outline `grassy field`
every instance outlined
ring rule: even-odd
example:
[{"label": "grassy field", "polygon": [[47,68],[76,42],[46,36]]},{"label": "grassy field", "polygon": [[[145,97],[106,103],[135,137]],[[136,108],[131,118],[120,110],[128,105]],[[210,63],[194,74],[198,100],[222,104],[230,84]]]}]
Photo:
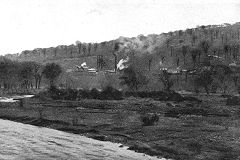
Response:
[{"label": "grassy field", "polygon": [[[181,102],[165,101],[156,101],[152,99],[143,99],[131,97],[120,101],[83,100],[79,101],[64,101],[42,100],[35,98],[25,99],[22,108],[19,102],[11,103],[1,103],[0,112],[0,117],[3,118],[22,122],[40,126],[48,127],[60,130],[84,135],[93,138],[106,141],[119,142],[133,150],[151,155],[155,155],[161,157],[177,159],[216,160],[227,160],[240,158],[240,110],[239,106],[226,106],[226,99],[228,98],[218,95],[197,95],[199,96],[190,95],[197,98],[202,101],[185,101]],[[142,117],[152,114],[158,114],[159,120],[154,125],[148,126],[142,124]]]}]

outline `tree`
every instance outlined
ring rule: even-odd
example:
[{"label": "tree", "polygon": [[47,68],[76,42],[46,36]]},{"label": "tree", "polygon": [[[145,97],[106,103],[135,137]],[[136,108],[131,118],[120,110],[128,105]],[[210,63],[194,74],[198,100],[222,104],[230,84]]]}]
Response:
[{"label": "tree", "polygon": [[189,51],[191,52],[192,60],[195,67],[197,60],[197,55],[198,57],[200,52],[201,54],[201,51],[197,48],[193,48]]},{"label": "tree", "polygon": [[143,62],[145,61],[145,57],[143,60],[139,58],[135,57],[132,59],[130,59],[129,66],[123,70],[123,73],[119,79],[121,80],[120,85],[124,85],[128,86],[129,89],[133,91],[138,91],[139,88],[147,84],[148,82],[148,80],[146,76],[145,75],[145,69],[144,71],[145,65]]},{"label": "tree", "polygon": [[22,85],[21,83],[22,87],[24,87],[28,92],[28,88],[31,87],[32,87],[32,81],[34,77],[34,74],[32,62],[22,62],[21,64],[21,68],[19,74],[20,80],[22,81]]},{"label": "tree", "polygon": [[230,53],[231,46],[227,44],[225,44],[223,48],[225,55],[225,60],[228,56],[229,51]]},{"label": "tree", "polygon": [[7,74],[7,70],[10,68],[7,66],[10,66],[11,61],[8,59],[2,56],[0,58],[0,76],[1,86],[3,83],[3,87],[4,86],[6,79],[7,81],[7,76],[9,76],[9,74]]},{"label": "tree", "polygon": [[205,54],[206,56],[208,52],[210,48],[210,46],[211,46],[209,41],[208,40],[204,40],[199,43],[199,48],[202,49]]},{"label": "tree", "polygon": [[171,78],[169,73],[167,73],[167,70],[163,70],[161,74],[160,73],[160,77],[159,77],[161,82],[163,83],[164,87],[164,91],[169,92],[174,83],[173,84],[173,80]]},{"label": "tree", "polygon": [[54,48],[54,57],[58,56],[57,55],[57,48],[58,47]]},{"label": "tree", "polygon": [[97,51],[98,45],[98,43],[94,43],[94,51]]},{"label": "tree", "polygon": [[238,44],[233,44],[233,59],[236,60],[237,60],[238,54],[240,50],[240,45]]},{"label": "tree", "polygon": [[171,44],[170,49],[170,54],[172,58],[173,55],[173,46]]},{"label": "tree", "polygon": [[191,36],[193,32],[193,29],[187,29],[186,32]]},{"label": "tree", "polygon": [[213,56],[214,55],[218,55],[219,49],[218,47],[212,47]]},{"label": "tree", "polygon": [[211,85],[213,81],[212,74],[211,70],[207,69],[204,69],[204,70],[200,72],[196,78],[194,80],[194,87],[196,92],[198,93],[198,89],[201,87],[203,87],[205,90],[207,94],[209,94],[209,90]]},{"label": "tree", "polygon": [[119,79],[121,80],[120,84],[122,85],[126,85],[128,86],[130,90],[134,91],[138,91],[139,88],[144,85],[147,84],[147,80],[146,76],[145,76],[140,72],[137,71],[132,67],[131,66],[129,67],[125,69],[124,68],[123,74]]},{"label": "tree", "polygon": [[178,58],[180,57],[177,57],[176,62],[177,66],[179,66],[180,59]]},{"label": "tree", "polygon": [[88,43],[88,53],[90,56],[92,44],[90,43]]},{"label": "tree", "polygon": [[226,94],[227,89],[229,85],[230,79],[232,72],[230,68],[228,66],[224,65],[216,65],[218,66],[214,66],[214,80],[217,85],[218,86],[219,86],[223,94]]},{"label": "tree", "polygon": [[37,89],[41,88],[40,87],[42,77],[42,73],[43,67],[40,63],[34,62],[32,62],[33,71],[33,75],[35,80],[35,88]]},{"label": "tree", "polygon": [[184,60],[184,64],[186,64],[186,59],[185,58],[188,50],[188,46],[183,45],[182,48],[182,52]]},{"label": "tree", "polygon": [[214,30],[212,29],[211,28],[210,33],[211,42],[213,42],[214,39],[213,35],[214,37]]},{"label": "tree", "polygon": [[164,63],[165,61],[165,57],[163,56],[161,56],[161,62]]},{"label": "tree", "polygon": [[183,34],[183,31],[181,30],[178,31],[178,32],[180,38]]},{"label": "tree", "polygon": [[148,62],[148,70],[151,71],[151,69],[152,59],[149,59]]},{"label": "tree", "polygon": [[224,35],[225,34],[221,33],[222,45],[224,42]]},{"label": "tree", "polygon": [[120,48],[120,43],[115,43],[114,46],[113,50],[114,62],[114,66],[115,74],[117,71],[117,62],[118,54],[117,54]]},{"label": "tree", "polygon": [[43,48],[42,51],[45,59],[46,55],[46,50],[47,52],[46,48]]},{"label": "tree", "polygon": [[192,46],[195,45],[196,39],[197,41],[197,37],[194,33],[192,36]]},{"label": "tree", "polygon": [[76,44],[78,48],[78,54],[81,54],[82,43],[80,41],[76,41]]},{"label": "tree", "polygon": [[86,54],[87,48],[86,44],[84,42],[82,45],[82,49],[84,56]]},{"label": "tree", "polygon": [[206,26],[202,25],[203,26],[200,26],[202,30],[205,30]]},{"label": "tree", "polygon": [[210,46],[211,46],[209,41],[208,40],[204,40],[200,42],[198,46],[199,46],[199,48],[203,51],[205,56],[204,57],[204,61],[205,63],[209,63],[208,54],[208,50],[209,52]]},{"label": "tree", "polygon": [[237,33],[238,37],[237,35],[239,41],[240,37],[240,30],[238,29]]},{"label": "tree", "polygon": [[59,76],[62,72],[62,70],[61,66],[55,63],[47,63],[43,70],[43,75],[44,75],[46,79],[48,79],[50,83],[50,87],[51,87],[55,86],[54,82]]},{"label": "tree", "polygon": [[35,62],[22,62],[12,61],[6,58],[1,57],[0,60],[0,88],[3,86],[6,91],[7,89],[7,91],[15,89],[15,91],[20,91],[17,89],[24,89],[24,93],[26,90],[27,92],[29,88],[33,88],[33,80],[36,79],[36,72],[38,71],[36,67],[41,64],[39,64]]},{"label": "tree", "polygon": [[65,50],[65,54],[68,55],[68,46],[64,46]]},{"label": "tree", "polygon": [[168,39],[167,38],[166,43],[167,48],[169,48],[169,45],[171,41],[172,40]]},{"label": "tree", "polygon": [[9,91],[11,89],[16,88],[20,81],[20,77],[19,77],[21,69],[21,67],[20,63],[13,61],[10,60],[2,56],[1,58],[0,56],[0,78],[2,85],[4,89],[5,90]]},{"label": "tree", "polygon": [[106,58],[105,60],[104,58],[102,55],[98,55],[97,58],[97,69],[100,70],[107,66],[106,62]]},{"label": "tree", "polygon": [[195,52],[194,55],[195,53],[198,57],[198,63],[200,63],[201,55],[202,53],[200,49],[199,48],[195,48],[194,50],[193,48],[193,52]]}]

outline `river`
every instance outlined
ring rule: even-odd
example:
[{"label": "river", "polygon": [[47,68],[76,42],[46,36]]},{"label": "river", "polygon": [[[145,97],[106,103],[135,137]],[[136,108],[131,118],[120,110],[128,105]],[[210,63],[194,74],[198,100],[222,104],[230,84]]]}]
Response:
[{"label": "river", "polygon": [[34,126],[0,119],[0,160],[31,160],[51,160],[55,159],[62,160],[154,160],[158,159],[158,158],[145,155],[141,153],[137,153],[129,150],[125,147],[118,147],[122,144],[113,143],[109,142],[104,142],[92,139],[82,136],[51,129],[47,128]]}]

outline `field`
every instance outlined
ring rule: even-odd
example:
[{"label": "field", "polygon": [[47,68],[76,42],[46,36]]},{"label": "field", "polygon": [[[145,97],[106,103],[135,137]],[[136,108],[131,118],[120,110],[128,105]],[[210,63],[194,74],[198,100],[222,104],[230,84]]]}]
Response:
[{"label": "field", "polygon": [[[144,99],[131,97],[123,100],[117,101],[86,100],[76,101],[64,101],[42,100],[35,98],[24,99],[22,107],[19,102],[11,103],[1,103],[0,112],[0,117],[4,119],[8,119],[40,126],[48,127],[77,134],[81,134],[96,139],[106,141],[119,142],[133,150],[151,155],[168,158],[179,159],[194,159],[198,160],[203,159],[215,160],[224,159],[228,160],[240,158],[240,110],[239,106],[226,106],[226,97],[218,95],[190,95],[202,101],[186,101],[182,102],[164,101],[156,101],[152,99]],[[159,118],[158,122],[149,126],[143,125],[141,118],[153,114],[157,114]]]}]

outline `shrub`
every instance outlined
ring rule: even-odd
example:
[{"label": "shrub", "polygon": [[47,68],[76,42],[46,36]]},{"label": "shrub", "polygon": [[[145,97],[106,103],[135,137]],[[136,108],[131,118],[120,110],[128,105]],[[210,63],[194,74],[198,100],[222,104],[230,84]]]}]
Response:
[{"label": "shrub", "polygon": [[136,97],[145,98],[150,98],[161,101],[175,101],[179,102],[184,100],[184,97],[183,97],[179,94],[173,91],[163,92],[165,91],[154,91],[150,92],[143,91],[139,92],[125,92],[125,96],[128,97],[132,96]]},{"label": "shrub", "polygon": [[141,116],[141,120],[143,124],[143,126],[150,126],[155,125],[153,124],[159,121],[159,116],[156,114],[148,114],[146,115],[142,117]]},{"label": "shrub", "polygon": [[93,99],[99,99],[100,97],[101,92],[100,92],[95,88],[91,90],[90,93],[90,97]]},{"label": "shrub", "polygon": [[231,97],[227,98],[226,103],[226,105],[232,105],[230,106],[236,105],[240,105],[240,98],[236,96]]},{"label": "shrub", "polygon": [[76,100],[78,95],[78,91],[75,89],[69,89],[71,88],[67,89],[64,91],[63,89],[64,94],[63,92],[63,97],[62,98],[66,100]]},{"label": "shrub", "polygon": [[240,86],[237,86],[237,91],[240,95]]},{"label": "shrub", "polygon": [[78,93],[78,97],[77,95],[78,99],[86,99],[90,98],[90,91],[86,90],[79,90]]},{"label": "shrub", "polygon": [[[132,91],[139,91],[137,90],[148,83],[148,80],[146,76],[143,71],[144,70],[138,67],[140,66],[136,66],[132,64],[133,65],[130,65],[127,69],[126,67],[123,71],[123,74],[121,75],[119,79],[121,80],[120,85],[124,85],[128,86],[128,88]],[[142,65],[141,63],[140,67]]]},{"label": "shrub", "polygon": [[49,93],[51,98],[55,100],[60,100],[58,99],[65,100],[76,100],[78,96],[78,91],[75,89],[59,89],[54,86],[51,86],[49,90],[48,89],[48,93]]},{"label": "shrub", "polygon": [[169,73],[168,74],[166,70],[163,70],[159,78],[161,79],[159,80],[163,83],[164,87],[164,91],[169,92],[171,88],[174,84],[172,78],[171,80],[171,75]]},{"label": "shrub", "polygon": [[100,99],[113,100],[119,100],[123,99],[123,97],[122,92],[110,86],[107,86],[101,93]]},{"label": "shrub", "polygon": [[60,90],[54,86],[52,86],[50,87],[48,92],[49,92],[51,98],[55,100],[59,99],[63,99],[62,98],[64,94],[65,93],[61,90]]},{"label": "shrub", "polygon": [[132,96],[136,97],[136,92],[128,91],[127,91],[124,93],[125,97],[131,97]]},{"label": "shrub", "polygon": [[52,85],[48,91],[49,96],[53,99],[56,100],[60,99],[65,100],[69,100],[88,99],[92,99],[111,100],[119,100],[123,99],[123,95],[122,92],[110,86],[107,87],[101,92],[96,89],[95,88],[89,91],[90,90],[85,90],[67,89],[59,89]]}]

